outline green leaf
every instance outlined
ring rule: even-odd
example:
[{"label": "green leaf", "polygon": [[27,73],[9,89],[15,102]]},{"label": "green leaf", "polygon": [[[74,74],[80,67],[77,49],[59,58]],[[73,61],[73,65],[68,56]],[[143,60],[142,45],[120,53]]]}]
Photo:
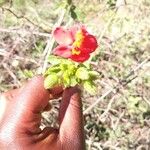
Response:
[{"label": "green leaf", "polygon": [[65,87],[69,87],[70,85],[70,78],[68,72],[69,71],[65,71],[63,74],[64,85]]},{"label": "green leaf", "polygon": [[72,0],[67,0],[68,5],[71,5],[72,4]]},{"label": "green leaf", "polygon": [[60,66],[60,67],[62,71],[66,71],[68,69],[68,65],[66,64],[61,63]]},{"label": "green leaf", "polygon": [[68,71],[69,75],[74,75],[76,70],[76,69],[75,65],[70,64],[72,65],[68,65]]},{"label": "green leaf", "polygon": [[61,71],[60,66],[56,65],[57,66],[53,66],[49,68],[48,68],[44,74],[44,76],[48,75],[52,73],[59,73],[57,72]]},{"label": "green leaf", "polygon": [[84,64],[84,68],[85,66],[88,70],[89,69],[91,68],[91,64],[90,63],[92,62],[89,61],[87,61],[82,64],[83,66]]},{"label": "green leaf", "polygon": [[71,65],[76,64],[72,61],[64,58],[62,58],[58,56],[50,55],[48,59],[48,62],[53,65],[62,64],[67,64],[65,65],[73,64]]},{"label": "green leaf", "polygon": [[48,61],[50,64],[55,65],[60,64],[61,63],[61,59],[59,57],[52,55],[50,57],[49,55]]},{"label": "green leaf", "polygon": [[77,69],[76,73],[76,77],[82,80],[86,80],[89,79],[89,74],[87,69],[83,67],[79,67],[81,68]]},{"label": "green leaf", "polygon": [[70,65],[74,65],[76,64],[72,61],[67,59],[61,59],[61,63],[64,64]]},{"label": "green leaf", "polygon": [[15,6],[15,9],[21,10],[25,9],[26,3],[26,1],[24,0],[14,0],[12,1],[14,8]]},{"label": "green leaf", "polygon": [[86,91],[92,95],[95,95],[97,90],[96,85],[91,81],[84,81],[83,86]]},{"label": "green leaf", "polygon": [[62,76],[64,72],[63,71],[59,71],[58,73],[57,71],[57,76],[60,77]]},{"label": "green leaf", "polygon": [[47,76],[44,81],[44,88],[46,89],[50,89],[51,88],[58,83],[58,78],[56,74],[51,74]]},{"label": "green leaf", "polygon": [[0,0],[0,6],[2,6],[5,2],[6,4],[5,0]]},{"label": "green leaf", "polygon": [[71,16],[74,20],[77,19],[77,15],[75,11],[75,7],[76,8],[73,4],[70,9],[70,12]]},{"label": "green leaf", "polygon": [[27,78],[32,78],[34,75],[32,71],[30,70],[25,69],[23,72],[24,76]]},{"label": "green leaf", "polygon": [[96,71],[89,71],[89,76],[93,79],[94,79],[98,78],[100,74]]},{"label": "green leaf", "polygon": [[70,79],[70,86],[74,87],[74,86],[78,84],[77,80],[75,76],[71,76]]}]

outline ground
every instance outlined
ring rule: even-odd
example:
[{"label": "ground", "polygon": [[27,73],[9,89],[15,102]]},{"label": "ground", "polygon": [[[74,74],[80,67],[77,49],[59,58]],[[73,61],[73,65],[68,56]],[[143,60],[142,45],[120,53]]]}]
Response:
[{"label": "ground", "polygon": [[[88,31],[97,37],[99,46],[91,59],[93,70],[99,71],[100,75],[96,83],[98,88],[97,95],[91,96],[83,91],[83,106],[85,122],[86,144],[88,150],[99,150],[103,149],[108,150],[149,150],[150,148],[150,62],[150,0],[93,0],[94,1],[86,0],[81,1],[63,0],[62,1],[56,0],[52,1],[48,0],[12,0],[0,0],[0,74],[0,92],[19,87],[29,78],[36,74],[39,74],[48,66],[47,59],[56,44],[51,36],[52,31],[55,27],[60,25],[69,26],[77,22],[81,22],[87,26]],[[53,125],[57,125],[52,118],[56,117],[59,105],[59,101],[54,101],[52,112],[43,114],[43,126],[53,122]]]}]

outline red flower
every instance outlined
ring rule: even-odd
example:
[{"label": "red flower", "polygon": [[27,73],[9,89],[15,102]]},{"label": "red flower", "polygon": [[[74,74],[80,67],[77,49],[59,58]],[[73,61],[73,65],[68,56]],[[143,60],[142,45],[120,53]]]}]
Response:
[{"label": "red flower", "polygon": [[95,37],[87,32],[85,28],[86,27],[81,26],[77,25],[79,26],[75,26],[69,29],[65,29],[62,27],[57,27],[54,31],[54,37],[56,41],[59,45],[54,50],[54,54],[65,58],[69,58],[77,62],[83,62],[89,59],[91,53],[96,49],[98,45],[97,46],[97,41]]}]

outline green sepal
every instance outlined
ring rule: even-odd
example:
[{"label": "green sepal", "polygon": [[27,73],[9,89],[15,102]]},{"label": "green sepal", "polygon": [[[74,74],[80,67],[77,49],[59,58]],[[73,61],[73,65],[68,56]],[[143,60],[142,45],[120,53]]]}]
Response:
[{"label": "green sepal", "polygon": [[63,82],[65,87],[69,87],[70,85],[70,77],[68,73],[68,71],[65,71],[63,74]]},{"label": "green sepal", "polygon": [[70,75],[74,75],[76,71],[76,69],[75,65],[71,64],[73,65],[68,65],[68,74]]},{"label": "green sepal", "polygon": [[85,67],[81,67],[77,69],[76,73],[76,77],[82,80],[86,80],[89,79],[89,75],[88,71]]},{"label": "green sepal", "polygon": [[48,75],[45,79],[44,82],[44,87],[45,89],[49,89],[53,87],[57,84],[58,84],[58,79],[57,75],[53,73],[53,74]]},{"label": "green sepal", "polygon": [[75,85],[79,84],[77,81],[76,77],[75,76],[71,76],[70,79],[70,86],[74,87]]},{"label": "green sepal", "polygon": [[68,65],[66,64],[61,63],[60,65],[60,69],[63,71],[66,71],[68,69]]},{"label": "green sepal", "polygon": [[86,91],[92,95],[95,95],[97,90],[96,85],[91,81],[84,81],[83,86]]},{"label": "green sepal", "polygon": [[89,74],[90,78],[94,80],[98,78],[100,75],[97,71],[89,71]]},{"label": "green sepal", "polygon": [[58,57],[53,55],[50,55],[48,58],[48,62],[53,65],[55,65],[60,64],[62,60],[60,60],[62,59]]},{"label": "green sepal", "polygon": [[34,75],[34,73],[30,70],[25,69],[23,72],[24,76],[27,78],[32,78]]},{"label": "green sepal", "polygon": [[61,71],[60,67],[61,66],[58,65],[48,68],[44,74],[44,76],[48,75],[52,73],[59,73],[57,72]]}]

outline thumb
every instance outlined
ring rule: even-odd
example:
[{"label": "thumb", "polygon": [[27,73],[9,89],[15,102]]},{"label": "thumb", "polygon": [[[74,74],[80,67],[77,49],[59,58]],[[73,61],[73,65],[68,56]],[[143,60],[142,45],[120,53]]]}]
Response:
[{"label": "thumb", "polygon": [[60,139],[66,147],[63,148],[66,149],[71,149],[73,150],[73,147],[77,150],[83,149],[84,150],[85,146],[84,134],[83,127],[83,119],[82,108],[82,104],[81,100],[80,93],[79,89],[76,87],[72,87],[74,88],[68,88],[64,91],[62,100],[60,106],[59,118],[60,124]]}]

